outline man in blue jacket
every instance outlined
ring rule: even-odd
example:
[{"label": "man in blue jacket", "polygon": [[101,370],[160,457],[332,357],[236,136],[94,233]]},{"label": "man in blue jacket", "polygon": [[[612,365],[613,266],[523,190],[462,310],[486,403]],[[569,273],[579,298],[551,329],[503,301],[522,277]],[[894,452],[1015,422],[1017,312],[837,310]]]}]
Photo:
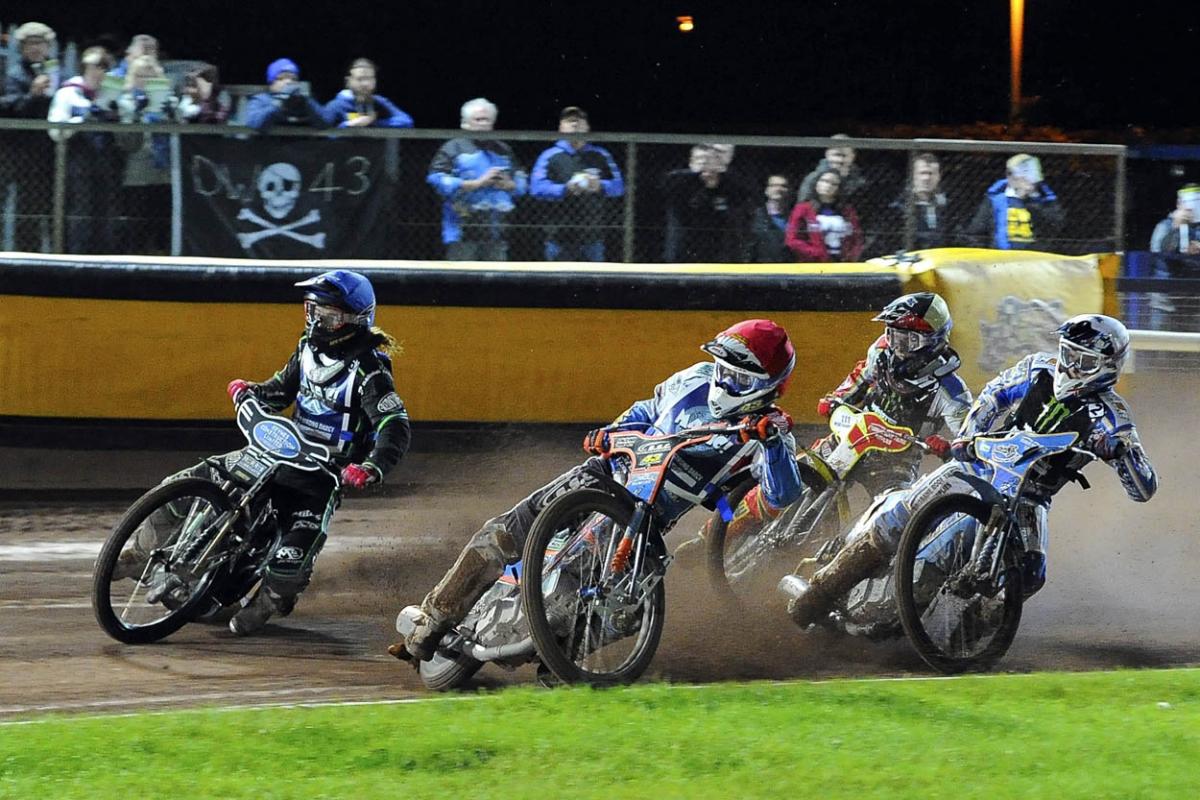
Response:
[{"label": "man in blue jacket", "polygon": [[306,94],[299,82],[300,69],[293,60],[281,58],[272,62],[267,68],[266,79],[269,86],[268,91],[253,95],[248,102],[245,117],[245,125],[264,133],[275,125],[307,126],[321,128],[327,127],[329,123],[324,114],[323,107]]},{"label": "man in blue jacket", "polygon": [[1056,237],[1066,218],[1056,195],[1044,181],[1039,158],[1026,154],[1018,154],[1007,160],[1007,177],[989,187],[967,230],[967,234],[982,245],[1004,250],[1011,249],[1033,249],[1046,246]]},{"label": "man in blue jacket", "polygon": [[542,205],[546,219],[544,252],[546,261],[584,261],[597,262],[605,260],[604,228],[610,221],[611,205],[607,200],[624,195],[624,183],[617,164],[607,149],[584,141],[583,135],[590,131],[588,115],[581,107],[568,106],[559,113],[559,132],[567,135],[539,155],[531,176],[530,195],[548,202]]},{"label": "man in blue jacket", "polygon": [[324,106],[324,115],[330,124],[340,127],[366,127],[411,128],[414,124],[412,117],[400,109],[388,99],[375,93],[377,70],[375,63],[366,58],[359,58],[351,63],[345,79],[346,87]]}]

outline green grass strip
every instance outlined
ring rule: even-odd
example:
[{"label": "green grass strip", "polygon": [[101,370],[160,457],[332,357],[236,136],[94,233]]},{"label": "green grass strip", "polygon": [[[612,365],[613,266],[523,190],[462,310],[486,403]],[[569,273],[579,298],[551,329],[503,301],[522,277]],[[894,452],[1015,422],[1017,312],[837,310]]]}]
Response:
[{"label": "green grass strip", "polygon": [[455,702],[224,711],[201,710],[107,718],[51,718],[27,725],[0,726],[0,798],[78,798],[443,798],[865,798],[1179,798],[1200,798],[1200,670],[992,676],[930,681],[739,684],[693,687],[648,684],[611,691],[512,689]]}]

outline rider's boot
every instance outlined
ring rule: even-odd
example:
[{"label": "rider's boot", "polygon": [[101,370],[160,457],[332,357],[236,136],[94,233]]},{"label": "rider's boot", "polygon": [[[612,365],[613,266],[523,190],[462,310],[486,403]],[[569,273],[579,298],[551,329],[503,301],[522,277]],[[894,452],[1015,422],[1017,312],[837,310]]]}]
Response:
[{"label": "rider's boot", "polygon": [[402,642],[397,642],[388,648],[388,652],[401,659],[406,654],[416,661],[427,660],[432,657],[440,640],[449,629],[462,620],[479,599],[499,579],[504,567],[488,560],[475,548],[469,547],[462,551],[453,566],[421,603],[415,627]]},{"label": "rider's boot", "polygon": [[860,536],[846,545],[829,564],[815,573],[807,584],[796,576],[787,576],[795,579],[792,583],[793,598],[788,604],[788,612],[793,622],[803,629],[819,621],[832,610],[834,603],[860,581],[870,576],[886,559],[886,554],[874,545],[869,536]]},{"label": "rider's boot", "polygon": [[137,547],[131,546],[121,552],[112,572],[111,578],[113,582],[129,578],[138,579],[146,569],[147,555],[139,551]]},{"label": "rider's boot", "polygon": [[114,568],[111,579],[113,582],[127,578],[139,578],[145,570],[146,564],[150,553],[163,545],[173,532],[179,516],[173,512],[169,504],[156,510],[145,520],[132,537],[128,540],[126,548],[122,551]]},{"label": "rider's boot", "polygon": [[285,611],[289,612],[294,605],[295,597],[287,597],[276,593],[264,582],[254,599],[230,619],[228,625],[230,631],[237,636],[245,636],[261,630],[272,616]]}]

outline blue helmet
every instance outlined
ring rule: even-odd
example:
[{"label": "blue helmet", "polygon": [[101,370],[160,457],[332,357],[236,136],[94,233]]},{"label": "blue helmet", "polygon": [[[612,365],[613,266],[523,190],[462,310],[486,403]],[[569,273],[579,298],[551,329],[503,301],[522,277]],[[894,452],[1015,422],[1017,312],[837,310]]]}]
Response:
[{"label": "blue helmet", "polygon": [[304,289],[305,311],[309,335],[321,341],[330,342],[340,341],[360,329],[369,328],[375,321],[375,293],[369,280],[360,273],[346,270],[333,270],[299,282],[294,285]]}]

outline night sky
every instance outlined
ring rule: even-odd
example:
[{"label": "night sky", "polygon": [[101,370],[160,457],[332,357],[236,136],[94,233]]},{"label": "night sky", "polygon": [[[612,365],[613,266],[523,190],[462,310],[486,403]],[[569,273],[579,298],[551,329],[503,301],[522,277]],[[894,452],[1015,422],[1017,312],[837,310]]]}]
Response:
[{"label": "night sky", "polygon": [[[1003,122],[1008,111],[1008,0],[878,2],[736,1],[550,2],[427,0],[372,3],[175,2],[4,2],[3,23],[37,18],[82,43],[126,40],[135,32],[159,35],[168,57],[207,59],[220,66],[226,83],[260,83],[266,63],[282,54],[297,60],[322,101],[339,89],[346,63],[363,54],[381,64],[380,90],[415,117],[419,127],[456,127],[459,104],[481,94],[500,105],[500,128],[542,128],[554,124],[557,110],[568,103],[588,107],[596,129],[821,135],[866,125]],[[1077,0],[1027,0],[1024,95],[1041,98],[1030,106],[1028,121],[1069,129],[1194,126],[1196,54],[1200,38],[1195,7],[1137,3],[1115,13],[1104,4]],[[677,33],[675,17],[686,13],[695,17],[695,32]]]}]

